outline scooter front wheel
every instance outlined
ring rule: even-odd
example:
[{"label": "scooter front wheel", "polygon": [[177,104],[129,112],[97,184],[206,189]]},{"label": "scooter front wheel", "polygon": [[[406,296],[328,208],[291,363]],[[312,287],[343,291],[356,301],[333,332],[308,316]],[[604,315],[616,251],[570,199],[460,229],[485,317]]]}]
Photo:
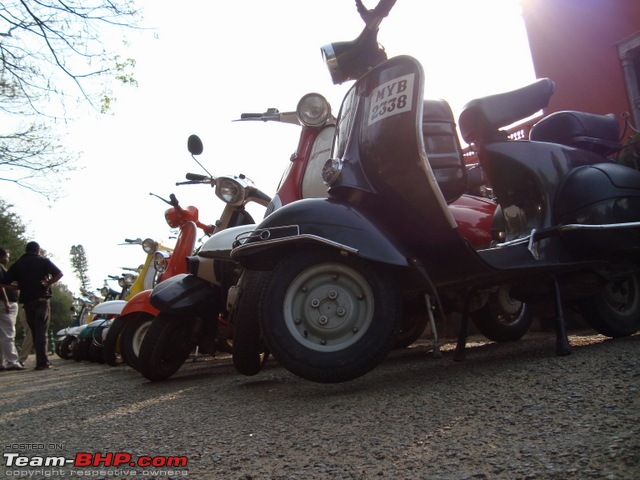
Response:
[{"label": "scooter front wheel", "polygon": [[336,250],[299,251],[287,257],[274,269],[262,296],[261,330],[267,345],[278,361],[292,373],[309,380],[324,383],[336,383],[354,379],[367,373],[383,360],[395,344],[402,317],[402,305],[397,285],[393,276],[359,259],[341,256]]},{"label": "scooter front wheel", "polygon": [[141,346],[138,358],[138,369],[143,376],[152,381],[159,381],[167,379],[177,371],[184,363],[195,346],[193,339],[192,324],[188,319],[160,313],[152,322],[146,334]]},{"label": "scooter front wheel", "polygon": [[126,325],[126,321],[122,317],[117,317],[108,328],[103,347],[103,355],[105,363],[111,366],[117,366],[123,362],[120,346],[120,338],[123,330]]},{"label": "scooter front wheel", "polygon": [[268,352],[264,345],[259,324],[259,303],[262,292],[268,278],[268,272],[251,271],[247,270],[242,275],[239,285],[241,292],[230,318],[233,328],[233,365],[239,373],[249,376],[255,375],[261,371],[268,356]]},{"label": "scooter front wheel", "polygon": [[137,370],[138,358],[141,345],[154,317],[150,314],[142,313],[139,317],[132,321],[128,321],[121,334],[120,341],[121,352],[126,363],[131,367]]},{"label": "scooter front wheel", "polygon": [[60,350],[59,354],[60,358],[67,360],[73,358],[73,348],[76,342],[77,342],[77,338],[69,335],[67,335],[60,344]]}]

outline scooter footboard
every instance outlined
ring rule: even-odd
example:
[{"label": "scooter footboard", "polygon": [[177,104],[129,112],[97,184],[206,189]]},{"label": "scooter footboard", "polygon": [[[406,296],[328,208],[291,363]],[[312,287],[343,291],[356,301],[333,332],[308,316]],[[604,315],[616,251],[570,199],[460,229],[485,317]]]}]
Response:
[{"label": "scooter footboard", "polygon": [[151,304],[162,312],[178,315],[196,315],[205,310],[212,310],[221,304],[221,295],[220,290],[204,280],[194,275],[186,274],[179,274],[160,283],[155,287],[150,297]]}]

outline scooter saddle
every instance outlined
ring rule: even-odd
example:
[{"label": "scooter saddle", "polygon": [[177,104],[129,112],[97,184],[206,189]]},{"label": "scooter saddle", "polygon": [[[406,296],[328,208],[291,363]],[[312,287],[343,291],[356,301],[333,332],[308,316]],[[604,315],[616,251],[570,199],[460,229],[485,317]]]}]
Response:
[{"label": "scooter saddle", "polygon": [[516,90],[471,100],[464,106],[459,118],[459,126],[462,137],[469,144],[480,141],[487,142],[499,139],[500,135],[499,129],[509,125],[534,114],[547,106],[556,86],[551,79],[543,78],[531,84]]},{"label": "scooter saddle", "polygon": [[575,111],[562,111],[553,113],[541,120],[532,127],[529,137],[531,141],[538,141],[556,143],[592,151],[601,155],[607,155],[619,150],[622,146],[619,141],[620,135],[619,126],[614,114],[600,115]]}]

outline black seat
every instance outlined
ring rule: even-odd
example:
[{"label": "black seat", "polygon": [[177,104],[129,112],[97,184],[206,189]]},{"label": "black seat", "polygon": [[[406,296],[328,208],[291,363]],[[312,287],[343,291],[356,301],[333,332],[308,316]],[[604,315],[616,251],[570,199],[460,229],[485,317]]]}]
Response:
[{"label": "black seat", "polygon": [[500,129],[532,115],[547,106],[556,86],[549,78],[542,78],[531,84],[516,90],[484,97],[470,101],[464,106],[459,118],[459,126],[462,137],[467,143],[481,142],[485,143],[495,141]]},{"label": "black seat", "polygon": [[429,163],[444,197],[447,203],[451,203],[460,197],[467,187],[467,171],[465,167],[462,151],[456,130],[456,126],[451,108],[445,100],[423,100],[423,116],[422,127],[425,149]]},{"label": "black seat", "polygon": [[622,147],[619,141],[620,135],[619,126],[614,114],[600,115],[575,111],[560,111],[551,114],[538,122],[532,128],[529,136],[530,140],[557,143],[569,146],[588,150],[602,155],[606,155],[618,151]]}]

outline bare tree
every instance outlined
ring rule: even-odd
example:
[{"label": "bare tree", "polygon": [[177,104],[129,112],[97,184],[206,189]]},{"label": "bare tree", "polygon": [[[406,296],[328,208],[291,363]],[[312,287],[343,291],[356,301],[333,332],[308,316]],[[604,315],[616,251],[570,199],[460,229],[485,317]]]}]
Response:
[{"label": "bare tree", "polygon": [[0,116],[3,125],[12,124],[12,131],[0,131],[0,180],[9,181],[49,196],[52,192],[36,180],[39,175],[64,172],[69,169],[75,157],[62,147],[51,126],[70,119],[78,105],[88,105],[96,111],[103,112],[108,111],[113,99],[111,85],[113,81],[135,85],[135,80],[131,73],[135,65],[135,60],[122,58],[115,53],[116,47],[106,43],[107,39],[116,37],[124,41],[126,28],[135,27],[139,18],[132,0],[10,0],[0,2]]}]

